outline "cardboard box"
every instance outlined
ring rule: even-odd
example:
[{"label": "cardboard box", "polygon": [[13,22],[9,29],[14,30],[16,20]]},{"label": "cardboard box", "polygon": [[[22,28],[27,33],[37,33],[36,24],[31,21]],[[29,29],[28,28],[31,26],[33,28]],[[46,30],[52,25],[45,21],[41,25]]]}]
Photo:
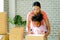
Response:
[{"label": "cardboard box", "polygon": [[9,40],[23,40],[24,30],[24,28],[22,27],[16,27],[11,29],[10,28]]},{"label": "cardboard box", "polygon": [[60,32],[59,30],[58,35],[59,40],[60,40]]},{"label": "cardboard box", "polygon": [[0,12],[0,34],[6,34],[7,32],[7,14],[4,12]]},{"label": "cardboard box", "polygon": [[29,34],[31,35],[26,35],[26,36],[25,40],[46,40],[44,36],[44,35],[37,34],[39,35],[33,34]]},{"label": "cardboard box", "polygon": [[8,38],[8,34],[4,35],[0,35],[0,40],[8,40],[9,36]]}]

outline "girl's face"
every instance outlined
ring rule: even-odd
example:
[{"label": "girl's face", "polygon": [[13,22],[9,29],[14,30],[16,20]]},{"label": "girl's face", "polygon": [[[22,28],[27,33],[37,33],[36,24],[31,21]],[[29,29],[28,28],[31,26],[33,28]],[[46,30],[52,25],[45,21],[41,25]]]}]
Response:
[{"label": "girl's face", "polygon": [[39,13],[40,11],[40,7],[38,6],[33,6],[33,9],[34,13]]},{"label": "girl's face", "polygon": [[38,27],[42,24],[41,23],[37,21],[33,23],[35,24],[34,25],[37,27]]}]

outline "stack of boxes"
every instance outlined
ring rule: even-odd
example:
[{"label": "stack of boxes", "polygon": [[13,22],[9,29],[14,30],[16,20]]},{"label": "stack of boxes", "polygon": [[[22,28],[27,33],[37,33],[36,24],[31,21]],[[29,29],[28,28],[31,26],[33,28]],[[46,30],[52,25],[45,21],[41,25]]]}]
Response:
[{"label": "stack of boxes", "polygon": [[4,12],[0,12],[0,40],[8,40],[7,28],[7,14]]}]

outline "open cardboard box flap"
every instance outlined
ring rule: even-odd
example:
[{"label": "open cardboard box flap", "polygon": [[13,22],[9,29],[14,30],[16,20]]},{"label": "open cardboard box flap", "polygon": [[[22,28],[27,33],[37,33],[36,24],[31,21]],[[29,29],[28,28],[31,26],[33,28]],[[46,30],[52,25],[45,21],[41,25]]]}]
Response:
[{"label": "open cardboard box flap", "polygon": [[26,35],[25,39],[28,40],[46,40],[45,36],[44,38],[45,34],[28,34],[30,35]]},{"label": "open cardboard box flap", "polygon": [[27,34],[29,35],[25,35],[28,36],[45,36],[45,34]]}]

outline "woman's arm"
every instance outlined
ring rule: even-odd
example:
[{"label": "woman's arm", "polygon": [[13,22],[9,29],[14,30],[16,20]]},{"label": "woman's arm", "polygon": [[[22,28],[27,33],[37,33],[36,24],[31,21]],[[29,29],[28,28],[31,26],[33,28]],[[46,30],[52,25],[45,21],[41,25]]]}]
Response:
[{"label": "woman's arm", "polygon": [[43,10],[42,14],[43,12],[43,17],[46,25],[47,31],[48,32],[44,35],[47,36],[50,34],[50,24],[47,16],[45,12]]},{"label": "woman's arm", "polygon": [[48,36],[50,33],[50,27],[49,20],[47,19],[45,19],[46,29],[47,27],[47,33],[46,31],[45,36]]},{"label": "woman's arm", "polygon": [[27,17],[27,32],[28,30],[27,34],[30,34],[30,21],[31,23],[30,18],[30,14],[28,14]]}]

